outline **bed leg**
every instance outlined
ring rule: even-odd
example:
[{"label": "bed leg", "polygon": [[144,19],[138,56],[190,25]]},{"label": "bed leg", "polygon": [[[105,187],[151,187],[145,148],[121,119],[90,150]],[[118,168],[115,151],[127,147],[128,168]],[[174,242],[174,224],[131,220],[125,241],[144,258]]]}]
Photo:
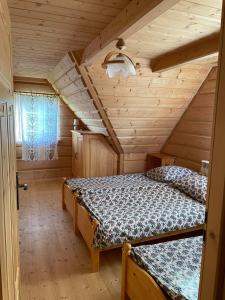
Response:
[{"label": "bed leg", "polygon": [[127,243],[125,244],[124,245],[122,251],[122,277],[121,294],[121,300],[125,300],[129,299],[128,295],[126,293],[126,284],[127,278],[126,280],[127,272],[127,258],[130,254],[131,250],[131,245]]},{"label": "bed leg", "polygon": [[92,273],[100,272],[99,271],[99,267],[100,253],[99,249],[93,248],[91,250],[91,257]]},{"label": "bed leg", "polygon": [[66,209],[65,198],[64,200],[65,195],[64,188],[65,178],[63,178],[62,185],[62,209],[65,210]]}]

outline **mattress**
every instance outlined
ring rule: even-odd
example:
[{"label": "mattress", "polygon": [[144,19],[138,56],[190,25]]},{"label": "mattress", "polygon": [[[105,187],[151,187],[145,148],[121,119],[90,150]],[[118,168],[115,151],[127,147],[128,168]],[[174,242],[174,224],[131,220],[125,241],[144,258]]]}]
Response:
[{"label": "mattress", "polygon": [[177,189],[166,183],[154,181],[148,178],[143,184],[136,184],[124,186],[111,187],[100,189],[91,189],[82,190],[79,198],[82,205],[86,207],[90,214],[97,219],[100,223],[96,230],[93,246],[102,249],[122,244],[125,242],[130,242],[139,240],[168,232],[192,228],[198,225],[204,224],[205,216],[205,205],[193,199]]},{"label": "mattress", "polygon": [[201,262],[203,243],[203,239],[202,236],[189,238],[152,245],[141,246],[132,248],[131,256],[136,263],[148,273],[152,276],[162,289],[169,299],[178,300],[197,300],[199,287],[201,266]]}]

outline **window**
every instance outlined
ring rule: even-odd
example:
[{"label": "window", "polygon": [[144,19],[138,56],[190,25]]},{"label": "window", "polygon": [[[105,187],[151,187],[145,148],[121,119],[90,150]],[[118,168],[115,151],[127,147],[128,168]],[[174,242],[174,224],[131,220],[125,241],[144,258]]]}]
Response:
[{"label": "window", "polygon": [[57,159],[57,145],[59,137],[59,104],[58,97],[54,95],[40,94],[15,93],[15,124],[16,142],[22,144],[22,160],[46,160]]}]

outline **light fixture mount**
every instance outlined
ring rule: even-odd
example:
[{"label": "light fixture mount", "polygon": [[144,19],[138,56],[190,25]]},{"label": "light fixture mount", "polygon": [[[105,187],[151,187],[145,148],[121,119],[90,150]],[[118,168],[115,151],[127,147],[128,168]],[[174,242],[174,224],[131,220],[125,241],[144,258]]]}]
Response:
[{"label": "light fixture mount", "polygon": [[125,49],[126,47],[125,43],[123,39],[118,39],[117,43],[116,44],[116,48],[120,50],[120,51],[114,51],[111,52],[107,54],[103,63],[102,62],[102,67],[107,70],[106,71],[107,75],[111,78],[117,76],[124,76],[122,77],[135,76],[136,74],[136,70],[140,67],[140,63],[134,63],[133,61],[127,54],[120,52],[121,51]]},{"label": "light fixture mount", "polygon": [[117,48],[122,51],[123,50],[127,49],[126,48],[126,45],[124,40],[120,38],[119,38],[116,44],[116,48]]}]

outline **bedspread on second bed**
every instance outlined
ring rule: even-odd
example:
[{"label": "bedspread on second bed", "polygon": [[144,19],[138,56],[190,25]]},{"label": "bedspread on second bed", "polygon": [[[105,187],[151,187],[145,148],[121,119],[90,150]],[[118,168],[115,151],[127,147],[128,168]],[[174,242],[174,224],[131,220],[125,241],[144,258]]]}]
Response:
[{"label": "bedspread on second bed", "polygon": [[128,241],[133,241],[172,231],[191,228],[204,223],[205,217],[205,205],[198,202],[181,192],[177,189],[165,183],[158,182],[148,179],[145,185],[121,187],[116,189],[112,188],[99,189],[98,191],[87,190],[82,193],[81,202],[96,219],[101,223],[97,228],[93,245],[98,248],[105,248],[122,244]]},{"label": "bedspread on second bed", "polygon": [[198,237],[188,238],[154,245],[146,245],[132,248],[131,255],[136,263],[152,276],[170,298],[176,300],[198,300],[198,294],[200,278],[201,262],[203,242],[202,236]]},{"label": "bedspread on second bed", "polygon": [[93,190],[122,187],[137,185],[144,185],[149,180],[147,176],[143,173],[135,173],[133,174],[120,175],[110,176],[101,177],[81,178],[75,178],[67,179],[66,182],[72,191],[79,193],[82,192],[89,190]]}]

